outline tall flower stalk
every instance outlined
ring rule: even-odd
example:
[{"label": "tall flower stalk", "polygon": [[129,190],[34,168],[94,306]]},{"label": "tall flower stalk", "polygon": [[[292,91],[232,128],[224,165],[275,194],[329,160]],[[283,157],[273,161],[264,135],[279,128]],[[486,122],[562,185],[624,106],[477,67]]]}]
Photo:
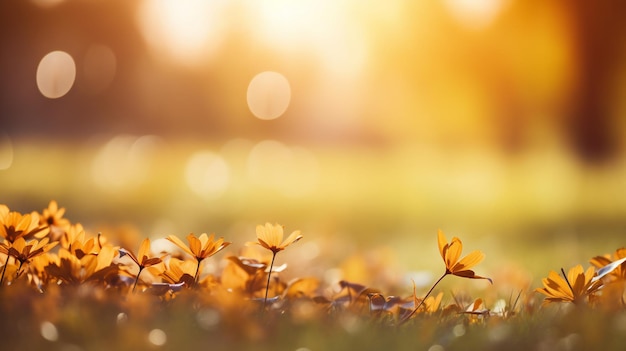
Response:
[{"label": "tall flower stalk", "polygon": [[454,236],[449,244],[443,232],[439,229],[438,234],[438,247],[441,255],[446,267],[444,274],[437,280],[427,293],[407,316],[400,321],[400,325],[409,320],[419,309],[430,295],[434,289],[443,279],[446,275],[454,275],[465,278],[476,279],[485,279],[492,283],[492,279],[476,275],[470,268],[478,264],[484,259],[484,255],[481,251],[475,250],[461,259],[460,258],[463,246],[461,240]]},{"label": "tall flower stalk", "polygon": [[255,243],[272,252],[272,258],[269,269],[264,300],[264,310],[267,303],[268,294],[272,270],[277,253],[283,250],[288,246],[298,241],[303,237],[300,233],[300,231],[294,231],[283,241],[283,226],[277,224],[273,225],[267,222],[264,226],[260,225],[256,226],[257,241]]},{"label": "tall flower stalk", "polygon": [[151,266],[156,265],[162,262],[162,258],[156,257],[150,257],[150,241],[147,237],[142,243],[138,251],[136,256],[131,252],[123,248],[119,249],[120,257],[127,255],[131,258],[131,260],[140,268],[137,274],[133,285],[132,292],[134,293],[139,280],[140,275],[144,269]]}]

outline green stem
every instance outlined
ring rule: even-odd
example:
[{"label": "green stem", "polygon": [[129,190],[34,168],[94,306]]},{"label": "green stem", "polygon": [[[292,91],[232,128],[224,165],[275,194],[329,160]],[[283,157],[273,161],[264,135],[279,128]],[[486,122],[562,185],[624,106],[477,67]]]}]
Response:
[{"label": "green stem", "polygon": [[422,305],[426,299],[432,292],[434,289],[445,276],[449,274],[447,270],[434,284],[427,293],[417,306],[412,310],[412,312],[400,321],[399,325],[401,325],[408,321],[417,311]]},{"label": "green stem", "polygon": [[276,254],[276,252],[273,252],[273,255],[270,267],[268,274],[267,284],[266,289],[264,301],[263,310],[265,310],[267,300],[268,296],[269,287],[271,274],[275,258]]},{"label": "green stem", "polygon": [[195,258],[197,259],[197,264],[196,271],[194,277],[194,284],[197,284],[199,276],[199,271],[200,265],[202,261],[202,259]]},{"label": "green stem", "polygon": [[139,272],[138,273],[135,281],[133,287],[132,291],[134,294],[137,285],[138,283],[139,277],[143,269],[144,268],[140,266],[139,268]]}]

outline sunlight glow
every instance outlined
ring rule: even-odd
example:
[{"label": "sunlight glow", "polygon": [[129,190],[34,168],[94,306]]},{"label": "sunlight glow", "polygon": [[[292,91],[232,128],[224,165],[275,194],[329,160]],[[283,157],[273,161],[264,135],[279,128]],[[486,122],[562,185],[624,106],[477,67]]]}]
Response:
[{"label": "sunlight glow", "polygon": [[462,25],[471,29],[475,29],[479,30],[488,27],[502,11],[508,1],[506,0],[446,0],[445,4],[453,17]]},{"label": "sunlight glow", "polygon": [[130,135],[120,135],[111,139],[101,147],[98,153],[92,163],[92,174],[94,182],[104,190],[111,191],[118,191],[134,187],[144,182],[148,177],[151,163],[153,160],[159,147],[160,141],[158,137],[149,135],[138,137]]},{"label": "sunlight glow", "polygon": [[247,103],[250,110],[257,118],[265,120],[275,119],[281,116],[287,109],[291,98],[291,89],[288,80],[280,73],[270,71],[266,71],[255,76],[251,81],[248,87],[247,94]]},{"label": "sunlight glow", "polygon": [[53,99],[59,98],[67,94],[72,87],[74,83],[76,75],[76,67],[72,56],[65,52],[61,51],[53,51],[43,57],[38,66],[36,74],[36,79],[38,88],[42,95],[48,98]]},{"label": "sunlight glow", "polygon": [[[295,1],[285,0],[267,0],[248,3],[250,9],[253,13],[254,22],[254,34],[266,45],[284,53],[304,52],[318,59],[326,70],[336,75],[342,75],[352,76],[361,73],[366,62],[368,46],[362,20],[359,16],[363,14],[359,8],[362,4],[356,1],[340,0],[329,2],[310,0]],[[373,2],[367,6],[376,6]]]},{"label": "sunlight glow", "polygon": [[138,16],[138,21],[143,34],[148,44],[160,54],[166,54],[171,58],[181,63],[200,63],[218,48],[224,36],[224,18],[226,18],[225,10],[227,1],[221,0],[162,0],[160,1],[145,1],[139,9]]},{"label": "sunlight glow", "polygon": [[200,151],[192,155],[188,160],[185,171],[185,179],[190,189],[196,194],[204,197],[215,198],[223,194],[227,189],[230,183],[230,168],[224,159],[220,156],[210,151]]},{"label": "sunlight glow", "polygon": [[252,182],[263,187],[275,190],[288,197],[300,197],[314,192],[317,187],[319,179],[319,165],[317,159],[313,153],[306,149],[299,147],[289,147],[275,140],[264,140],[255,145],[250,152],[248,159],[248,176]]},{"label": "sunlight glow", "polygon": [[166,343],[167,339],[167,335],[166,334],[163,330],[159,329],[154,329],[149,332],[148,339],[150,343],[156,346],[162,346]]}]

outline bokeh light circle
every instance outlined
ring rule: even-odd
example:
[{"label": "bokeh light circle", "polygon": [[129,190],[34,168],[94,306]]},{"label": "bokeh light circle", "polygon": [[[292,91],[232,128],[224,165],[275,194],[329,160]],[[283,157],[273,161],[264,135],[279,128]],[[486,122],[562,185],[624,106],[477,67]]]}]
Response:
[{"label": "bokeh light circle", "polygon": [[71,55],[63,51],[52,51],[43,57],[38,66],[36,74],[36,78],[37,86],[42,95],[48,98],[53,99],[59,98],[67,94],[73,85],[76,77],[76,68],[75,63]]},{"label": "bokeh light circle", "polygon": [[148,335],[148,339],[150,343],[156,346],[163,346],[167,341],[167,336],[165,332],[163,330],[159,329],[154,329],[150,331]]},{"label": "bokeh light circle", "polygon": [[199,151],[192,155],[189,159],[186,166],[185,175],[186,180],[189,187],[194,193],[202,197],[215,198],[223,194],[230,184],[230,168],[224,159],[220,156],[210,151]]},{"label": "bokeh light circle", "polygon": [[481,30],[487,28],[496,18],[507,4],[509,0],[446,0],[444,3],[452,16],[456,19],[458,23],[469,29]]},{"label": "bokeh light circle", "polygon": [[49,341],[57,341],[59,337],[59,335],[57,327],[52,323],[48,321],[44,321],[40,326],[40,331],[43,338]]},{"label": "bokeh light circle", "polygon": [[117,67],[117,59],[115,54],[110,47],[99,44],[94,44],[89,47],[84,57],[84,75],[88,88],[93,92],[97,93],[103,91],[109,87],[115,76]]},{"label": "bokeh light circle", "polygon": [[151,135],[146,135],[138,137],[131,135],[118,135],[115,136],[99,147],[98,151],[93,160],[91,169],[94,183],[102,190],[109,192],[126,191],[130,189],[134,189],[149,180],[150,173],[155,160],[161,149],[161,138]]},{"label": "bokeh light circle", "polygon": [[301,147],[290,147],[280,142],[273,140],[263,140],[255,145],[249,152],[247,163],[247,174],[252,183],[264,187],[276,190],[285,196],[294,198],[304,196],[310,194],[316,190],[319,180],[319,165],[317,159],[313,153],[308,150]]},{"label": "bokeh light circle", "polygon": [[266,71],[257,75],[250,81],[247,92],[247,101],[249,109],[257,118],[265,120],[270,120],[278,118],[285,112],[289,105],[291,97],[291,90],[289,82],[285,76],[277,72],[270,71]]},{"label": "bokeh light circle", "polygon": [[149,47],[154,50],[155,57],[160,60],[166,60],[180,63],[186,65],[202,65],[217,52],[226,34],[226,10],[230,2],[226,0],[162,0],[156,1],[144,0],[137,11],[139,27]]}]

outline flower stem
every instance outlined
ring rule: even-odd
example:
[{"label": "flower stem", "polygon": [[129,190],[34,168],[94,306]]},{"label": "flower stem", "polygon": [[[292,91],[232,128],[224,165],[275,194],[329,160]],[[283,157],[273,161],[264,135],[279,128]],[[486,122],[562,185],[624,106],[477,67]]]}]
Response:
[{"label": "flower stem", "polygon": [[144,268],[140,266],[139,269],[139,271],[136,278],[133,286],[132,291],[134,294],[137,285],[138,283],[139,277],[143,269]]},{"label": "flower stem", "polygon": [[417,306],[411,311],[412,312],[400,321],[399,325],[401,325],[408,321],[417,311],[422,305],[426,299],[432,292],[434,289],[445,276],[448,275],[448,271],[446,271],[434,284],[427,293]]},{"label": "flower stem", "polygon": [[202,261],[201,259],[196,258],[197,260],[197,264],[196,271],[194,277],[194,285],[197,284],[199,276],[199,271],[200,265]]},{"label": "flower stem", "polygon": [[24,263],[25,262],[20,260],[20,264],[17,271],[16,271],[15,275],[15,279],[16,279],[21,275],[20,271]]},{"label": "flower stem", "polygon": [[273,267],[274,262],[276,254],[276,252],[273,252],[272,260],[270,265],[270,269],[269,269],[267,282],[265,295],[263,309],[265,311],[266,304],[268,295],[270,280],[271,274]]},{"label": "flower stem", "polygon": [[0,278],[0,288],[3,284],[3,281],[6,271],[8,264],[9,259],[9,255],[7,255],[7,259],[6,259],[4,267],[3,266],[2,274]]}]

